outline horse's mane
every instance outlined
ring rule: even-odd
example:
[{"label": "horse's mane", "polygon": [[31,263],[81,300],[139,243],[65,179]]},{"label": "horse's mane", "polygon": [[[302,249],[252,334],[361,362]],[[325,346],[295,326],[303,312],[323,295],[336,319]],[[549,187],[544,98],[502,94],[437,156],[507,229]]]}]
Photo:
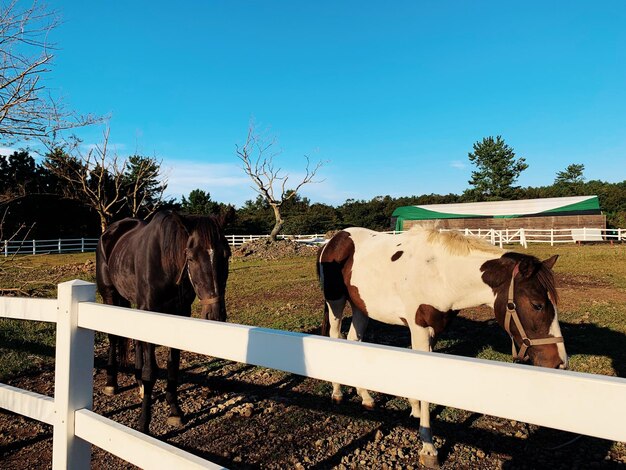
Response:
[{"label": "horse's mane", "polygon": [[171,211],[164,211],[156,214],[152,220],[161,224],[163,246],[162,253],[162,258],[165,264],[177,269],[185,263],[185,250],[189,237],[193,233],[197,233],[199,238],[207,247],[214,246],[220,241],[220,224],[214,216],[188,216],[174,213]]},{"label": "horse's mane", "polygon": [[433,227],[425,227],[415,226],[408,232],[423,233],[430,244],[443,246],[450,254],[464,256],[468,255],[473,251],[501,254],[505,252],[498,247],[492,245],[484,239],[472,236],[466,236],[459,232],[453,231],[449,231],[441,232]]},{"label": "horse's mane", "polygon": [[537,278],[540,283],[547,291],[549,296],[553,302],[555,307],[558,303],[558,295],[557,291],[553,272],[544,265],[544,264],[540,262],[539,267],[536,272]]},{"label": "horse's mane", "polygon": [[205,242],[207,246],[213,246],[220,241],[221,236],[220,233],[220,225],[215,216],[184,216],[180,215],[192,224],[193,228],[191,232],[195,232]]}]

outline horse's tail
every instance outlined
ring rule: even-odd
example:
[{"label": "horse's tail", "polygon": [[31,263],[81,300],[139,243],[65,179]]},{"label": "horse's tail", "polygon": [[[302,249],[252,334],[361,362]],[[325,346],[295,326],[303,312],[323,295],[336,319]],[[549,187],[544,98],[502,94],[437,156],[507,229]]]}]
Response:
[{"label": "horse's tail", "polygon": [[330,329],[329,314],[329,309],[328,304],[325,300],[324,305],[324,311],[321,328],[321,332],[320,332],[322,336],[329,336]]},{"label": "horse's tail", "polygon": [[320,287],[323,291],[324,286],[323,285],[323,270],[321,262],[321,258],[323,253],[326,246],[326,244],[321,246],[318,250],[316,264],[316,271]]},{"label": "horse's tail", "polygon": [[[320,248],[318,252],[317,263],[317,272],[318,278],[322,292],[325,292],[323,266],[321,260],[325,247],[326,249],[327,243]],[[321,335],[325,336],[329,336],[330,327],[329,318],[329,308],[324,295],[324,311],[321,328]]]}]

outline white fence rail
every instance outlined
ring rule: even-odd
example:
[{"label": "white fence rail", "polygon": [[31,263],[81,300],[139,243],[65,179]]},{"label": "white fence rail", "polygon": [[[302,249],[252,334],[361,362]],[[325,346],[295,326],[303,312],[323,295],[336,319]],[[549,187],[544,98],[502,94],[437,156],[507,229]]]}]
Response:
[{"label": "white fence rail", "polygon": [[[444,405],[612,440],[626,441],[626,379],[547,369],[331,339],[318,336],[202,320],[95,304],[95,285],[80,281],[72,281],[59,285],[59,299],[44,302],[27,299],[0,298],[0,317],[57,320],[55,399],[0,384],[0,407],[53,425],[53,469],[90,468],[90,443],[143,468],[165,469],[176,468],[223,468],[212,463],[100,416],[92,412],[93,362],[93,330],[129,337],[234,361],[272,368],[326,381],[333,381],[395,395],[413,397]],[[459,382],[467,385],[459,389]]]},{"label": "white fence rail", "polygon": [[[522,228],[501,230],[491,229],[463,229],[457,230],[463,233],[488,239],[493,245],[520,244],[527,248],[528,243],[549,243],[553,245],[561,243],[594,242],[626,242],[626,229],[573,228],[569,229],[526,229]],[[81,238],[79,239],[28,240],[21,241],[11,240],[1,241],[2,253],[5,257],[18,254],[41,254],[82,252],[95,251],[98,242],[98,238]],[[324,234],[310,234],[306,235],[282,235],[278,237],[309,244],[321,244],[325,242]],[[237,247],[254,240],[269,238],[269,235],[225,235],[231,247]],[[402,233],[400,232],[390,231],[385,233]]]},{"label": "white fence rail", "polygon": [[[0,242],[1,244],[2,255],[6,257],[14,255],[27,255],[61,253],[84,252],[95,251],[98,243],[98,238],[75,238],[77,239],[25,240],[5,240]],[[236,247],[253,240],[269,238],[269,235],[226,235],[227,240],[231,246]],[[278,238],[294,240],[299,242],[316,244],[324,241],[324,234],[311,234],[309,235],[283,235]]]},{"label": "white fence rail", "polygon": [[562,243],[595,242],[622,242],[626,241],[626,229],[570,228],[572,229],[529,229],[522,228],[518,229],[506,229],[502,230],[490,229],[462,229],[456,230],[468,235],[472,235],[489,240],[491,244],[500,246],[501,247],[505,244],[520,244],[527,248],[529,243],[548,243],[552,246]]},{"label": "white fence rail", "polygon": [[74,239],[63,239],[41,240],[32,239],[30,240],[5,240],[1,242],[2,253],[5,257],[19,254],[23,255],[30,254],[40,254],[86,252],[95,251],[98,240],[97,238],[76,238]]}]

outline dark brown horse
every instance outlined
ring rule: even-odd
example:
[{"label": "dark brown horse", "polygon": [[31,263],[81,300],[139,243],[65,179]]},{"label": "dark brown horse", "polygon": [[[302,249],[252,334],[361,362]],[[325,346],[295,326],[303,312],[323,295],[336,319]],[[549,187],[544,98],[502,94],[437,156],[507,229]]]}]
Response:
[{"label": "dark brown horse", "polygon": [[[183,216],[170,211],[164,211],[156,214],[149,223],[136,219],[128,218],[114,223],[102,234],[97,248],[96,267],[98,289],[106,304],[126,307],[135,306],[139,309],[190,317],[192,303],[197,295],[202,307],[202,314],[205,319],[226,321],[225,295],[230,249],[222,229],[223,220],[215,217]],[[138,429],[148,433],[151,414],[152,393],[157,371],[154,345],[138,341],[135,350],[135,368],[143,399],[141,414],[138,423]],[[182,425],[182,413],[178,405],[177,386],[180,358],[180,350],[170,348],[167,365],[166,400],[170,407],[169,425]],[[126,340],[109,334],[109,352],[105,393],[111,395],[117,392],[117,346],[121,356],[126,354]]]}]

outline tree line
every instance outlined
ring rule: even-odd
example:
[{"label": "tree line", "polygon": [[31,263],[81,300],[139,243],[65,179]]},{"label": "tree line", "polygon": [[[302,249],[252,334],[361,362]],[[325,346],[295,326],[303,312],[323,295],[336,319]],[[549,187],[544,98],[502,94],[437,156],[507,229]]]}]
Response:
[{"label": "tree line", "polygon": [[[60,150],[47,154],[39,164],[28,151],[22,150],[7,156],[0,156],[0,213],[2,217],[3,239],[16,233],[29,231],[29,238],[44,238],[97,237],[103,231],[101,207],[108,207],[105,223],[129,216],[147,218],[157,209],[168,208],[191,214],[203,215],[229,213],[227,232],[234,234],[269,234],[275,226],[275,211],[269,201],[261,194],[236,209],[231,205],[213,200],[209,188],[193,190],[179,201],[162,197],[168,184],[159,179],[159,162],[152,158],[132,155],[116,166],[118,173],[112,174],[101,165],[93,165],[90,172],[79,160],[59,155]],[[598,196],[610,227],[626,227],[626,181],[619,183],[609,183],[597,180],[585,181],[583,165],[573,164],[556,175],[553,185],[538,187],[517,187],[509,183],[506,190],[501,188],[481,191],[475,185],[460,194],[433,194],[398,197],[383,195],[367,200],[349,199],[337,206],[312,202],[294,190],[288,190],[281,206],[282,234],[320,233],[352,226],[361,226],[377,230],[391,230],[391,214],[398,206],[468,202],[483,200],[543,198],[594,194]],[[102,202],[89,200],[87,194],[103,198]],[[74,168],[72,177],[67,176],[67,166]]]}]

